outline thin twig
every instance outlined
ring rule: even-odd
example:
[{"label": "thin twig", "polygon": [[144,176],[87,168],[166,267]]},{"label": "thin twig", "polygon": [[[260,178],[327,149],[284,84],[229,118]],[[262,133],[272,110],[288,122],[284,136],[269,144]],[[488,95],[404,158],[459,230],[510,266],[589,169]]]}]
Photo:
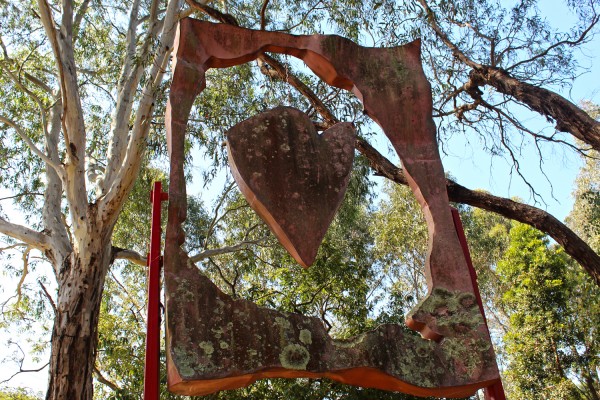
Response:
[{"label": "thin twig", "polygon": [[42,159],[45,163],[51,166],[57,173],[63,182],[65,181],[64,176],[64,171],[61,165],[57,164],[52,160],[36,146],[33,142],[17,124],[13,121],[0,115],[0,121],[12,127],[17,133],[21,139],[25,142],[32,152]]},{"label": "thin twig", "polygon": [[266,24],[266,11],[269,1],[270,0],[264,0],[260,11],[260,30],[265,30]]},{"label": "thin twig", "polygon": [[11,340],[7,343],[12,344],[13,344],[17,346],[22,355],[22,357],[19,362],[19,370],[7,379],[2,381],[0,381],[0,384],[4,384],[7,383],[16,376],[22,373],[34,372],[38,372],[42,370],[48,366],[49,362],[38,368],[32,369],[23,369],[23,365],[25,357],[25,353],[19,345],[19,344]]},{"label": "thin twig", "polygon": [[44,295],[48,300],[53,310],[55,315],[56,315],[57,311],[57,308],[55,303],[51,296],[42,282],[38,280],[38,284],[39,284],[42,290]]}]

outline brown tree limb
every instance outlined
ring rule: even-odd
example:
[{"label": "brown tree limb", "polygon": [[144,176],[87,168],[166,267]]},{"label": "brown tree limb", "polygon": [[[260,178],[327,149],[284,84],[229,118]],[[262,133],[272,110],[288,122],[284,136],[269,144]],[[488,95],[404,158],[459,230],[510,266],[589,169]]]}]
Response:
[{"label": "brown tree limb", "polygon": [[600,151],[600,123],[592,118],[583,110],[562,96],[552,91],[516,79],[508,72],[498,68],[486,66],[471,71],[470,76],[471,80],[479,85],[489,85],[501,93],[512,97],[545,117],[555,121],[555,127],[558,131],[567,132],[591,146],[596,150]]},{"label": "brown tree limb", "polygon": [[[580,108],[562,96],[552,91],[518,80],[506,70],[492,66],[479,64],[463,53],[438,24],[435,14],[428,5],[426,0],[417,0],[425,10],[429,24],[438,37],[451,51],[454,56],[472,69],[469,82],[476,87],[467,91],[476,101],[480,96],[481,92],[477,87],[487,85],[491,86],[499,92],[512,97],[547,118],[555,121],[555,127],[558,131],[567,132],[591,146],[596,150],[600,151],[600,122],[596,121]],[[585,36],[599,20],[599,17],[595,17],[590,25],[574,43],[579,43],[583,41]],[[569,41],[562,41],[560,45],[569,44]],[[551,46],[547,51],[555,46]]]},{"label": "brown tree limb", "polygon": [[118,391],[120,390],[119,386],[114,383],[103,376],[103,375],[96,365],[95,367],[94,365],[94,371],[93,371],[96,378],[99,382],[104,384],[110,388],[114,391]]},{"label": "brown tree limb", "polygon": [[38,283],[41,288],[44,295],[46,297],[50,304],[52,308],[55,315],[56,315],[57,311],[57,308],[55,303],[52,297],[49,293],[47,289],[42,282],[38,280]]},{"label": "brown tree limb", "polygon": [[[590,246],[559,220],[544,210],[508,199],[492,195],[483,191],[471,190],[447,178],[447,190],[450,201],[465,204],[499,214],[504,217],[524,223],[546,233],[565,249],[565,252],[575,259],[590,275],[596,284],[600,286],[600,256],[593,251]],[[395,166],[362,138],[357,138],[356,147],[369,161],[371,167],[375,170],[377,175],[383,176],[399,184],[408,185],[402,169]]]},{"label": "brown tree limb", "polygon": [[264,0],[260,11],[260,28],[261,30],[265,30],[266,24],[266,11],[269,1],[270,0]]}]

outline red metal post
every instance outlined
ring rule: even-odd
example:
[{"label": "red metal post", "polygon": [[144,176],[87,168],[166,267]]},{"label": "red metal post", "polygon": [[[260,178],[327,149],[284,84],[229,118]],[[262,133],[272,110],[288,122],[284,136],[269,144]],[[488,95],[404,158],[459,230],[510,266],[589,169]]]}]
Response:
[{"label": "red metal post", "polygon": [[160,350],[160,311],[159,307],[160,299],[160,273],[162,264],[161,253],[161,202],[168,200],[168,194],[162,192],[162,187],[161,182],[155,182],[151,194],[152,213],[151,220],[151,226],[150,247],[148,259],[148,265],[149,269],[148,278],[147,330],[145,363],[144,378],[144,400],[159,400],[160,379],[159,372]]},{"label": "red metal post", "polygon": [[[485,314],[477,280],[477,275],[471,259],[466,238],[460,216],[458,212],[455,208],[451,208],[453,218],[456,231],[463,250],[468,267],[476,298],[487,327],[487,317],[486,319]],[[484,389],[485,400],[506,400],[505,394],[501,380],[499,380],[492,385]]]}]

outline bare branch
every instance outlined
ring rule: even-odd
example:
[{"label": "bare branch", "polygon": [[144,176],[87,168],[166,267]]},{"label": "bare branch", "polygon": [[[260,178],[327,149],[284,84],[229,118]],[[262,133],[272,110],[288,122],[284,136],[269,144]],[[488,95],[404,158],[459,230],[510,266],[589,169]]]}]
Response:
[{"label": "bare branch", "polygon": [[101,372],[95,364],[94,369],[94,374],[96,378],[100,383],[104,384],[110,388],[114,391],[119,391],[120,389],[118,385],[104,377]]},{"label": "bare branch", "polygon": [[147,258],[135,251],[127,249],[123,249],[118,247],[113,246],[112,249],[113,254],[112,259],[120,259],[127,260],[137,265],[146,266],[147,264]]},{"label": "bare branch", "polygon": [[268,237],[264,237],[259,239],[246,241],[241,242],[235,245],[222,247],[215,249],[208,249],[201,252],[195,255],[190,257],[190,261],[196,263],[211,257],[235,252],[247,249],[252,246],[263,242],[268,239]]},{"label": "bare branch", "polygon": [[[480,191],[471,190],[453,181],[447,179],[447,190],[450,201],[471,205],[529,225],[546,233],[564,248],[567,254],[574,258],[590,275],[600,287],[600,257],[594,250],[563,223],[547,212],[538,208]],[[395,166],[362,138],[357,138],[355,144],[357,149],[367,157],[371,166],[377,174],[385,177],[399,184],[408,185],[402,169]]]},{"label": "bare branch", "polygon": [[[205,237],[208,239],[212,234],[217,222],[224,217],[225,213],[223,216],[219,217],[219,211],[225,201],[227,196],[231,190],[235,187],[235,182],[231,182],[225,189],[223,193],[218,200],[216,205],[214,209],[214,214],[212,219],[208,226],[207,231]],[[206,249],[207,240],[204,247]]]},{"label": "bare branch", "polygon": [[12,245],[11,245],[1,248],[0,247],[0,252],[1,252],[14,249],[20,247],[29,247],[29,245],[25,243],[17,243]]},{"label": "bare branch", "polygon": [[590,145],[596,150],[600,150],[600,123],[592,118],[583,110],[562,96],[549,90],[516,79],[506,71],[496,68],[484,66],[477,70],[472,70],[470,74],[470,80],[476,86],[490,85],[499,92],[512,97],[534,111],[555,121],[557,130],[570,133],[577,138]]},{"label": "bare branch", "polygon": [[73,24],[73,36],[75,40],[78,38],[79,34],[80,26],[84,16],[88,9],[89,8],[90,0],[84,0],[80,6],[75,16]]},{"label": "bare branch", "polygon": [[52,297],[44,285],[41,281],[38,281],[39,286],[40,286],[45,297],[46,297],[50,304],[53,310],[55,315],[56,315],[57,311],[57,308],[55,303]]},{"label": "bare branch", "polygon": [[232,293],[231,293],[233,298],[237,298],[236,292],[235,283],[233,283],[226,278],[222,270],[218,264],[211,259],[213,258],[208,258],[209,263],[213,265],[216,268],[219,275],[224,282],[225,283],[230,287]]},{"label": "bare branch", "polygon": [[[139,310],[143,309],[145,305],[139,305],[135,297],[130,294],[129,291],[120,281],[111,270],[110,275],[111,277],[114,281],[120,288],[122,291],[129,299],[133,304],[139,314]],[[146,319],[141,315],[135,315],[135,311],[134,313],[134,317],[139,321],[140,320],[144,321]]]},{"label": "bare branch", "polygon": [[265,30],[266,24],[266,11],[269,1],[270,0],[263,0],[263,3],[260,12],[260,30]]},{"label": "bare branch", "polygon": [[32,152],[42,159],[43,161],[54,169],[64,182],[64,170],[62,166],[57,164],[38,148],[23,130],[13,121],[0,115],[0,121],[8,125],[14,129],[21,139],[25,142]]},{"label": "bare branch", "polygon": [[11,199],[18,198],[25,196],[43,196],[43,193],[35,192],[26,192],[24,193],[20,193],[15,195],[9,196],[4,197],[0,198],[0,201]]},{"label": "bare branch", "polygon": [[22,373],[34,372],[38,372],[42,370],[48,366],[49,362],[38,368],[32,369],[24,369],[23,366],[24,361],[25,357],[25,353],[19,345],[19,344],[11,340],[10,339],[8,343],[9,345],[13,344],[17,346],[22,355],[22,356],[19,362],[19,370],[8,378],[2,381],[0,381],[0,384],[4,384],[9,382],[11,380],[16,376]]},{"label": "bare branch", "polygon": [[582,31],[578,37],[573,40],[562,40],[555,43],[550,46],[543,51],[530,58],[519,62],[505,69],[508,71],[513,70],[524,64],[530,63],[536,60],[547,56],[549,52],[556,48],[564,46],[575,46],[584,42],[587,38],[587,36],[594,27],[600,20],[600,15],[595,15],[589,25]]},{"label": "bare branch", "polygon": [[0,217],[0,233],[12,237],[25,243],[33,248],[44,251],[49,249],[51,244],[49,236],[18,224],[14,224],[7,221]]},{"label": "bare branch", "polygon": [[436,15],[426,2],[426,0],[417,0],[421,5],[426,13],[430,25],[437,35],[452,52],[455,57],[459,59],[467,65],[474,69],[481,68],[481,65],[475,62],[468,57],[459,49],[457,45],[452,42],[444,31],[442,30],[437,21]]},{"label": "bare branch", "polygon": [[32,248],[28,246],[25,250],[22,255],[23,265],[23,269],[21,277],[17,285],[16,291],[17,295],[17,300],[16,302],[17,306],[20,302],[22,297],[22,286],[27,275],[29,270],[29,254]]},{"label": "bare branch", "polygon": [[308,10],[297,23],[285,29],[279,29],[275,31],[284,32],[289,32],[296,28],[297,27],[303,24],[312,12],[317,9],[318,4],[322,4],[322,0],[317,0],[314,5],[309,8]]},{"label": "bare branch", "polygon": [[[546,89],[519,80],[512,76],[509,71],[492,66],[476,63],[463,53],[449,38],[439,25],[435,14],[428,5],[426,0],[417,0],[427,13],[429,24],[439,38],[452,52],[457,59],[473,69],[468,77],[472,89],[467,91],[475,100],[482,94],[478,86],[489,85],[493,87],[499,92],[512,97],[540,114],[556,121],[556,130],[569,133],[600,151],[600,122],[594,120],[573,103],[556,93]],[[549,47],[544,54],[559,46],[566,45],[575,45],[583,42],[591,30],[600,20],[600,16],[596,15],[588,27],[583,31],[578,39],[573,41],[563,41]],[[530,60],[525,60],[516,65],[531,61],[538,57],[534,57]]]},{"label": "bare branch", "polygon": [[4,59],[4,60],[9,61],[10,59],[7,49],[1,37],[0,38],[0,48],[2,48]]}]

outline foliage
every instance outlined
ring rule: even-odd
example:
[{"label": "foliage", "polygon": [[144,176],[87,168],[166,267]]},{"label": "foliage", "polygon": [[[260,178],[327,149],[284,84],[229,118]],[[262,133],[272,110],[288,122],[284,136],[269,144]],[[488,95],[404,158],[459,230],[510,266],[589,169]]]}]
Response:
[{"label": "foliage", "polygon": [[0,390],[0,400],[37,400],[42,398],[41,393],[34,393],[33,391],[23,388],[15,388],[17,389],[4,390]]},{"label": "foliage", "polygon": [[504,338],[509,363],[507,373],[513,397],[527,399],[550,398],[557,399],[584,399],[591,395],[589,384],[592,392],[597,390],[598,384],[596,372],[600,351],[597,332],[600,325],[600,291],[589,280],[573,267],[560,249],[552,247],[542,233],[526,225],[515,223],[510,232],[510,244],[498,265],[497,271],[502,282],[511,287],[503,295],[502,301],[510,316],[509,330]]},{"label": "foliage", "polygon": [[388,298],[382,303],[387,303],[387,311],[380,318],[385,318],[385,322],[403,323],[404,315],[425,296],[427,290],[423,270],[427,252],[427,230],[423,215],[417,202],[409,188],[397,185],[385,184],[383,192],[384,196],[374,216],[373,233],[375,240],[374,252],[378,262],[377,266],[381,269],[381,277],[386,280],[379,290],[383,298]]}]

